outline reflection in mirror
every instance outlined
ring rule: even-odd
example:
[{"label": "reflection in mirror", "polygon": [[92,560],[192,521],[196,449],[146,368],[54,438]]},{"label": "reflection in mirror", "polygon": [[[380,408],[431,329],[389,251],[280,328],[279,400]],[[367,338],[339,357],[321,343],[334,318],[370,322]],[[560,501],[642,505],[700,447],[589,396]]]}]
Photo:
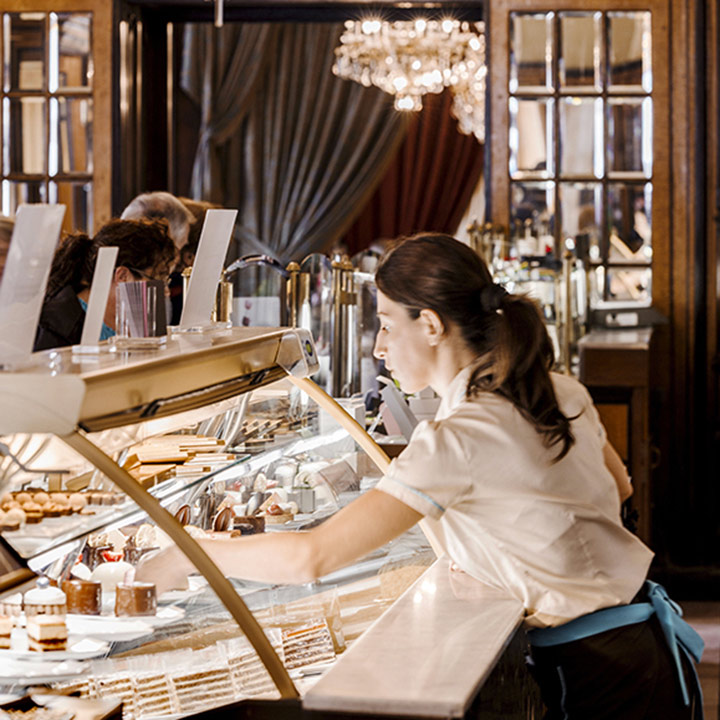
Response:
[{"label": "reflection in mirror", "polygon": [[510,75],[509,86],[512,93],[520,91],[551,92],[553,88],[552,60],[553,54],[553,12],[539,14],[521,13],[510,13]]},{"label": "reflection in mirror", "polygon": [[601,62],[602,13],[598,12],[577,13],[573,12],[563,12],[559,14],[560,28],[559,81],[561,88],[598,92],[602,91]]},{"label": "reflection in mirror", "polygon": [[14,91],[45,90],[45,69],[46,17],[44,13],[8,13],[4,18],[4,88],[6,92]]},{"label": "reflection in mirror", "polygon": [[3,143],[6,154],[4,173],[44,174],[46,170],[46,141],[45,124],[46,102],[43,97],[27,97],[13,98],[5,97],[4,102],[4,134]]},{"label": "reflection in mirror", "polygon": [[610,91],[652,91],[652,76],[651,57],[652,49],[651,26],[651,12],[608,12],[608,82]]},{"label": "reflection in mirror", "polygon": [[509,157],[510,173],[513,178],[546,178],[554,176],[553,147],[553,114],[554,102],[552,98],[527,99],[511,97],[509,101],[510,117],[509,142],[510,153]]},{"label": "reflection in mirror", "polygon": [[92,172],[92,100],[88,98],[59,97],[50,100],[50,156],[49,160],[50,174],[79,172],[88,173]]},{"label": "reflection in mirror", "polygon": [[555,221],[555,182],[513,182],[511,186],[511,217],[518,223],[523,224],[527,220],[531,220],[536,227],[543,224],[551,235],[554,231]]},{"label": "reflection in mirror", "polygon": [[599,250],[602,222],[602,183],[559,183],[559,198],[561,238],[572,238],[577,241],[578,236],[586,235],[586,246],[589,250],[591,259],[599,258]]},{"label": "reflection in mirror", "polygon": [[647,268],[636,268],[598,267],[593,274],[591,285],[594,295],[599,299],[612,302],[631,302],[639,304],[650,304],[651,298],[651,270]]},{"label": "reflection in mirror", "polygon": [[609,98],[608,103],[608,169],[610,175],[630,174],[650,177],[652,173],[652,100],[648,98]]},{"label": "reflection in mirror", "polygon": [[604,175],[603,102],[601,98],[563,97],[560,101],[559,125],[560,173],[564,176],[592,176],[600,178]]},{"label": "reflection in mirror", "polygon": [[650,262],[652,258],[652,230],[651,226],[652,208],[652,183],[636,184],[613,183],[608,186],[609,247],[608,260],[616,262]]},{"label": "reflection in mirror", "polygon": [[50,203],[65,204],[66,210],[63,225],[63,230],[69,233],[93,227],[92,209],[93,205],[92,190],[92,181],[79,181],[77,182],[50,182],[49,187]]},{"label": "reflection in mirror", "polygon": [[9,216],[13,216],[20,205],[27,203],[47,203],[48,199],[45,182],[41,181],[21,182],[8,180],[4,180],[2,184],[2,214]]},{"label": "reflection in mirror", "polygon": [[49,88],[52,93],[60,89],[86,89],[91,86],[92,74],[91,41],[91,18],[90,14],[72,13],[50,13],[50,57]]}]

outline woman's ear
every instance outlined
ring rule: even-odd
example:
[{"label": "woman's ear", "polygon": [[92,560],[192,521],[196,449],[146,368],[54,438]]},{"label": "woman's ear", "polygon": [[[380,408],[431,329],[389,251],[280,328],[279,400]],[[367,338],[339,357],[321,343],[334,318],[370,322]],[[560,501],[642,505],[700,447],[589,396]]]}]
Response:
[{"label": "woman's ear", "polygon": [[113,278],[115,283],[128,282],[134,280],[133,274],[127,267],[123,266],[118,266],[115,270]]},{"label": "woman's ear", "polygon": [[444,334],[445,330],[444,324],[439,315],[433,310],[425,308],[421,310],[419,319],[422,323],[423,330],[430,346],[434,346],[438,345]]}]

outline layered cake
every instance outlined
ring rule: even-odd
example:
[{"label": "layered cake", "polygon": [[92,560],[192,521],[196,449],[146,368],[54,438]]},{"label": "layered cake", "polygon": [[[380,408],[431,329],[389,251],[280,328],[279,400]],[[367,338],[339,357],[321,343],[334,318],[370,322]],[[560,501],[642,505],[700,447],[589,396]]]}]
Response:
[{"label": "layered cake", "polygon": [[151,583],[132,582],[134,583],[119,583],[116,587],[115,612],[116,616],[142,616],[155,615],[157,610],[156,586]]},{"label": "layered cake", "polygon": [[10,616],[0,615],[0,649],[9,649],[13,624],[13,620]]},{"label": "layered cake", "polygon": [[31,617],[45,615],[49,615],[58,616],[64,618],[66,611],[66,596],[64,592],[58,588],[50,586],[49,578],[41,577],[37,580],[37,587],[25,593],[24,598],[24,610],[29,623]]},{"label": "layered cake", "polygon": [[69,579],[62,582],[62,589],[65,593],[67,598],[67,609],[69,613],[88,615],[99,615],[101,611],[102,587],[100,582],[77,579]]},{"label": "layered cake", "polygon": [[67,629],[64,617],[55,615],[37,615],[28,618],[27,623],[27,629],[28,645],[30,650],[43,652],[48,651],[59,651],[66,650],[67,642]]}]

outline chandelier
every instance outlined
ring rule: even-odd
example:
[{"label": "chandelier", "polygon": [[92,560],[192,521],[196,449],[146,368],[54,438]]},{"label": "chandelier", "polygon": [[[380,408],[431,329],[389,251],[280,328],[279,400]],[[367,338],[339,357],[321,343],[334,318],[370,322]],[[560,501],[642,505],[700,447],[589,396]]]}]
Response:
[{"label": "chandelier", "polygon": [[485,139],[485,98],[486,76],[484,22],[468,23],[452,19],[432,20],[418,18],[411,21],[399,21],[391,22],[374,19],[347,21],[339,45],[335,50],[336,60],[332,71],[339,77],[356,81],[367,87],[373,85],[395,97],[394,106],[399,111],[419,111],[422,107],[422,96],[428,93],[440,93],[448,86],[453,94],[452,113],[458,121],[459,130],[465,134],[474,134],[481,143]]}]

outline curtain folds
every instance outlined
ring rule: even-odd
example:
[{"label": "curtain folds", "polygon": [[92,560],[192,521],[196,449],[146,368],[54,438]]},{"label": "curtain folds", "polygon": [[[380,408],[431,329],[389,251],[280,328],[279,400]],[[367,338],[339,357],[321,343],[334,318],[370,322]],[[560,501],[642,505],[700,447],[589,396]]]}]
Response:
[{"label": "curtain folds", "polygon": [[264,25],[225,25],[220,44],[213,28],[193,26],[192,37],[186,37],[186,57],[183,89],[200,100],[202,109],[202,131],[193,172],[192,194],[240,209],[236,237],[241,241],[241,253],[265,252],[284,262],[301,259],[310,252],[328,250],[349,225],[379,182],[404,136],[407,120],[392,109],[392,98],[378,90],[341,80],[332,74],[334,53],[342,28],[334,24],[275,23]]},{"label": "curtain folds", "polygon": [[423,110],[410,124],[404,141],[375,192],[344,237],[344,243],[351,253],[367,248],[374,240],[393,238],[422,231],[454,233],[466,209],[483,170],[483,147],[473,137],[460,134],[456,122],[450,115],[452,96],[448,90],[441,94],[425,96]]}]

